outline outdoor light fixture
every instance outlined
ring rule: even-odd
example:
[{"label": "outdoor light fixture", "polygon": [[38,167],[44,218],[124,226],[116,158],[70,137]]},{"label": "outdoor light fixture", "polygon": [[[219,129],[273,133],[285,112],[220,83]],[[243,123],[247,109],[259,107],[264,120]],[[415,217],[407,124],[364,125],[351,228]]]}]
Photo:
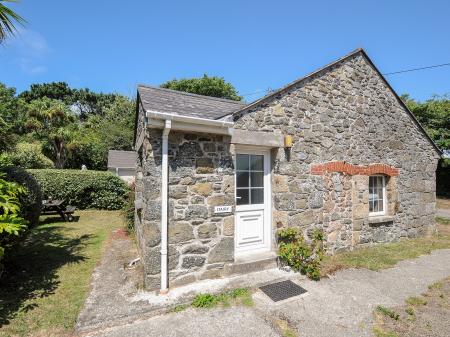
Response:
[{"label": "outdoor light fixture", "polygon": [[293,145],[293,139],[291,135],[285,135],[284,138],[284,144],[285,148],[291,148]]}]

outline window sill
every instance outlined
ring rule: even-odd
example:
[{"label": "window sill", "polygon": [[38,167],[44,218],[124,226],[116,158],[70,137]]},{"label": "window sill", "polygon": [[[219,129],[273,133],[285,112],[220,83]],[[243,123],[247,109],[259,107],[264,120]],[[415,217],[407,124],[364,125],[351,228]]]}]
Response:
[{"label": "window sill", "polygon": [[388,223],[393,223],[394,218],[393,216],[383,215],[372,215],[374,216],[369,216],[368,222],[369,220],[369,225],[378,225]]}]

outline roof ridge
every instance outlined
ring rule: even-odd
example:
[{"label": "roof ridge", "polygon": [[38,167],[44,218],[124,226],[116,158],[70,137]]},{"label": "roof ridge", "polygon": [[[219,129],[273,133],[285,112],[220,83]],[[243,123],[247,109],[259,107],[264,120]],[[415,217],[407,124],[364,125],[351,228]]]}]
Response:
[{"label": "roof ridge", "polygon": [[204,95],[197,94],[181,91],[165,88],[158,87],[144,84],[138,84],[137,88],[141,87],[145,88],[171,92],[176,94],[185,95],[189,96],[202,98],[211,100],[215,100],[238,105],[246,105],[246,103],[241,101],[237,101],[229,99],[223,98]]}]

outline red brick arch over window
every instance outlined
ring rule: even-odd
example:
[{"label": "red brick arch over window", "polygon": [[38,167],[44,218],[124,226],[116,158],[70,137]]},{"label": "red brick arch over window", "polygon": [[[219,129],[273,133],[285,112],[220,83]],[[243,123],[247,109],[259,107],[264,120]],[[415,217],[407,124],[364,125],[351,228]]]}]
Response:
[{"label": "red brick arch over window", "polygon": [[319,164],[311,164],[311,174],[318,175],[322,175],[328,172],[337,172],[346,174],[351,175],[368,175],[383,174],[389,176],[399,176],[399,169],[390,166],[385,164],[372,164],[363,166],[350,164],[343,161],[336,161],[332,162],[325,163]]}]

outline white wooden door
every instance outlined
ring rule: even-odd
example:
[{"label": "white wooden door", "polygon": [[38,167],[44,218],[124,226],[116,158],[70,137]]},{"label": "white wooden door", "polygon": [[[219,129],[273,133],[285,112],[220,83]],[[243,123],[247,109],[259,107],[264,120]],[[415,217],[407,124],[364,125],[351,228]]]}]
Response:
[{"label": "white wooden door", "polygon": [[271,224],[270,207],[270,200],[271,196],[270,189],[270,170],[269,153],[265,151],[249,150],[238,150],[236,154],[235,170],[236,191],[235,248],[235,254],[261,252],[270,250],[270,228]]}]

